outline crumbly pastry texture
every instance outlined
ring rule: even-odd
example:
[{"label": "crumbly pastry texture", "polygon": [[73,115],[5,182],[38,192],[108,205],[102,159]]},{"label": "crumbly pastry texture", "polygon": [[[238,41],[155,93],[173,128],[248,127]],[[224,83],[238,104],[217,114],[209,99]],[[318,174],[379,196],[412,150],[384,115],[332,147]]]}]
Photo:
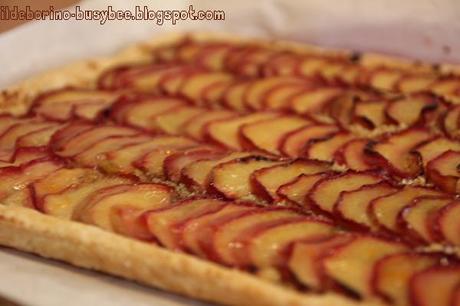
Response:
[{"label": "crumbly pastry texture", "polygon": [[224,34],[173,34],[133,46],[113,56],[87,60],[48,72],[1,91],[0,146],[0,244],[194,298],[226,305],[367,305],[430,305],[433,300],[451,306],[460,305],[460,266],[458,262],[460,239],[458,189],[460,154],[459,68],[452,65],[433,65],[370,53],[358,54],[275,40],[255,41]]}]

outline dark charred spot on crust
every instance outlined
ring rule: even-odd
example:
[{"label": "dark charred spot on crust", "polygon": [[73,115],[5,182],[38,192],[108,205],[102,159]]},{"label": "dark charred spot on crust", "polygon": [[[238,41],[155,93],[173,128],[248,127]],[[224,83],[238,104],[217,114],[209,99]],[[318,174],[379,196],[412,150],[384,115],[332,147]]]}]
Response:
[{"label": "dark charred spot on crust", "polygon": [[431,66],[434,71],[439,71],[441,66],[441,64],[437,63],[433,63]]},{"label": "dark charred spot on crust", "polygon": [[361,60],[362,56],[361,52],[357,51],[353,51],[349,58],[350,62],[355,63],[359,62]]}]

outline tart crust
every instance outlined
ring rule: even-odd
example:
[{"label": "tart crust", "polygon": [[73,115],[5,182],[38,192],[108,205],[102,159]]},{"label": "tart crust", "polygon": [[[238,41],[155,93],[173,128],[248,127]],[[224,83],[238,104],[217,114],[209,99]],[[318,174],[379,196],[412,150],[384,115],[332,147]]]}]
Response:
[{"label": "tart crust", "polygon": [[[143,284],[199,299],[229,305],[277,305],[334,306],[362,305],[373,306],[384,305],[378,301],[356,302],[333,293],[325,294],[299,293],[289,288],[277,285],[256,276],[214,264],[189,255],[166,250],[155,245],[149,244],[101,230],[95,227],[42,214],[30,209],[0,205],[0,244],[20,250],[69,263],[76,266],[103,272],[135,281]],[[149,60],[151,49],[165,45],[172,44],[188,37],[198,41],[245,41],[244,38],[226,34],[194,33],[192,34],[173,34],[135,45],[113,56],[81,61],[58,69],[46,72],[10,87],[0,92],[0,111],[16,114],[24,114],[34,98],[40,93],[65,86],[94,88],[98,75],[104,70],[121,64],[140,63]],[[365,53],[360,56],[361,64],[367,66],[386,65],[414,71],[454,73],[460,73],[460,66],[444,65],[436,67],[387,56]],[[251,38],[251,43],[302,53],[324,53],[325,49],[302,44],[273,40],[255,41]],[[344,50],[334,51],[327,50],[328,55],[340,57],[349,57],[352,53]]]}]

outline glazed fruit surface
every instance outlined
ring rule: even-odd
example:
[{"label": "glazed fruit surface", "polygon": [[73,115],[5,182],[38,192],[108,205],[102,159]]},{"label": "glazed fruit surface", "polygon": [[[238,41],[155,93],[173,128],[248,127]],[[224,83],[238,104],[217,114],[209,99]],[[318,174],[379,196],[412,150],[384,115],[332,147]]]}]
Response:
[{"label": "glazed fruit surface", "polygon": [[378,300],[391,306],[460,305],[460,251],[460,203],[457,199],[460,157],[460,79],[430,71],[365,66],[354,59],[329,55],[302,54],[243,44],[185,42],[154,50],[150,64],[113,67],[101,75],[96,88],[64,88],[40,94],[24,116],[1,115],[0,124],[0,199],[3,204],[27,207],[46,214],[91,225],[178,252],[185,252],[222,265],[240,269],[304,292],[337,292],[351,299]]}]

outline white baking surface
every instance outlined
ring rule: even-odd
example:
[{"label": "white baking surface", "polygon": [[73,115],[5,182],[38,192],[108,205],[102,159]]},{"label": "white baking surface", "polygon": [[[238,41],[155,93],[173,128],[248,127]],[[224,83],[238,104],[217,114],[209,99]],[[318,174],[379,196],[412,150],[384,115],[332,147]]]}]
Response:
[{"label": "white baking surface", "polygon": [[[260,37],[275,37],[305,41],[331,47],[350,48],[363,51],[382,51],[391,54],[410,56],[431,61],[460,62],[460,0],[348,0],[332,1],[316,0],[300,1],[272,0],[260,1],[238,0],[191,0],[196,9],[214,9],[225,10],[226,21],[181,21],[174,26],[167,24],[160,26],[150,21],[109,21],[104,26],[94,21],[48,21],[32,22],[0,35],[0,89],[36,73],[79,59],[112,53],[127,45],[166,31],[197,30],[225,31]],[[0,248],[0,293],[26,305],[39,306],[116,305],[156,305],[160,306],[191,305],[205,305],[184,298],[134,284],[130,282],[13,251]],[[115,8],[133,9],[135,5],[147,5],[152,9],[186,9],[190,3],[186,0],[152,1],[123,1],[87,0],[79,4],[83,9],[94,8],[106,9],[109,4]]]},{"label": "white baking surface", "polygon": [[130,305],[143,306],[180,306],[184,305],[199,306],[209,305],[195,301],[166,292],[138,285],[133,282],[91,271],[76,268],[67,264],[41,258],[37,256],[23,253],[11,249],[0,248],[0,294],[20,304],[34,306],[84,306],[90,306],[94,305],[103,306],[126,306]]}]

